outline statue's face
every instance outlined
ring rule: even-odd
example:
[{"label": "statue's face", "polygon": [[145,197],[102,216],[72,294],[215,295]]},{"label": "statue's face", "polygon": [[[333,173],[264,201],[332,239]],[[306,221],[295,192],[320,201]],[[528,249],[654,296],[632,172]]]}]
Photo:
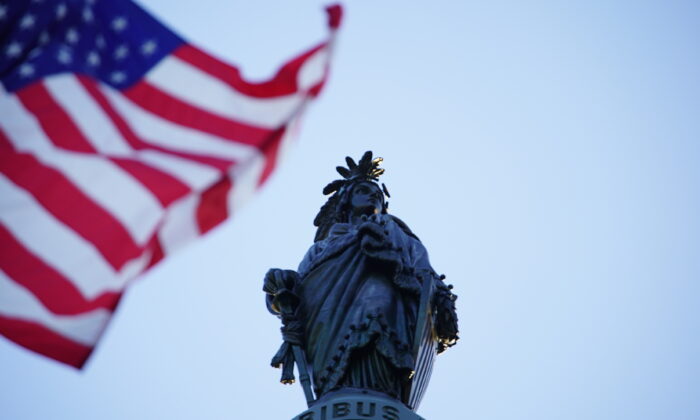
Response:
[{"label": "statue's face", "polygon": [[369,182],[361,182],[354,186],[351,192],[350,204],[353,215],[359,215],[364,214],[368,215],[380,213],[383,208],[383,193],[376,184]]}]

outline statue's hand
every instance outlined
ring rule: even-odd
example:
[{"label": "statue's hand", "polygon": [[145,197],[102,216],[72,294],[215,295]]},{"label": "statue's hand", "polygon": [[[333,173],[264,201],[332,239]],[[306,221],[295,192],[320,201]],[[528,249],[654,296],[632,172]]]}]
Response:
[{"label": "statue's hand", "polygon": [[380,262],[396,275],[403,269],[402,248],[392,242],[392,236],[386,224],[386,219],[377,214],[370,217],[358,227],[358,234],[361,251],[375,262]]},{"label": "statue's hand", "polygon": [[274,313],[278,313],[293,312],[298,304],[298,298],[294,292],[296,285],[300,282],[298,273],[293,270],[287,270],[272,268],[266,274],[264,278],[263,290],[267,295],[267,300],[268,308]]},{"label": "statue's hand", "polygon": [[359,225],[358,230],[358,235],[361,245],[364,250],[377,249],[382,249],[389,246],[389,237],[384,225],[385,221],[378,216],[380,215],[372,215]]},{"label": "statue's hand", "polygon": [[274,295],[284,289],[293,290],[297,283],[298,283],[299,277],[296,271],[292,270],[287,270],[275,268],[269,269],[264,278],[263,291],[269,294]]},{"label": "statue's hand", "polygon": [[451,292],[452,285],[447,286],[440,280],[436,291],[434,304],[436,311],[436,331],[439,339],[438,354],[455,344],[459,338],[458,333],[458,316],[457,318],[455,303],[457,296]]},{"label": "statue's hand", "polygon": [[362,238],[369,237],[376,241],[382,241],[386,240],[386,234],[383,227],[377,223],[370,221],[368,221],[361,224],[358,229],[359,236]]}]

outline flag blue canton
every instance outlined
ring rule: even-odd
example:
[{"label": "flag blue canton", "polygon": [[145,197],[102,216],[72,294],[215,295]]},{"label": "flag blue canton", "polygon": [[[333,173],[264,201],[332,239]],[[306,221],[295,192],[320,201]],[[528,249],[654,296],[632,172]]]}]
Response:
[{"label": "flag blue canton", "polygon": [[15,0],[10,2],[0,1],[0,80],[7,91],[15,91],[49,75],[67,72],[86,75],[118,89],[127,88],[139,80],[150,68],[184,42],[184,41],[132,2],[125,0]]}]

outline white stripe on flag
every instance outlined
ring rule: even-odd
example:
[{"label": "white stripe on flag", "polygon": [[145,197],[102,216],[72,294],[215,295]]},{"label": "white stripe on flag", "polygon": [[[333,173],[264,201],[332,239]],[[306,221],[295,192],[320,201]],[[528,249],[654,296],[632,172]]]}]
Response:
[{"label": "white stripe on flag", "polygon": [[201,190],[205,188],[219,176],[219,172],[209,166],[155,150],[136,150],[132,148],[103,109],[92,97],[72,73],[46,78],[45,85],[54,98],[66,111],[79,128],[83,134],[98,152],[112,156],[139,160],[162,171],[184,183],[194,190]]},{"label": "white stripe on flag", "polygon": [[300,69],[297,75],[297,85],[299,90],[303,92],[311,88],[323,80],[326,72],[326,68],[328,64],[329,57],[329,53],[326,47],[315,52],[313,56],[306,60]]},{"label": "white stripe on flag", "polygon": [[38,323],[65,337],[84,345],[91,347],[95,345],[111,316],[110,312],[101,308],[79,315],[56,315],[49,311],[31,292],[8,277],[4,271],[0,270],[0,315],[12,318]]},{"label": "white stripe on flag", "polygon": [[164,219],[162,226],[159,230],[158,237],[165,255],[169,255],[196,239],[201,235],[197,221],[196,214],[200,199],[200,194],[191,194],[170,206]]},{"label": "white stripe on flag", "polygon": [[131,128],[140,138],[149,143],[163,147],[169,150],[192,153],[198,155],[220,157],[226,159],[238,161],[244,160],[257,150],[254,147],[230,141],[198,130],[176,124],[157,116],[133,103],[118,92],[101,84],[100,88],[114,108],[129,122]]},{"label": "white stripe on flag", "polygon": [[0,222],[31,252],[71,281],[88,300],[108,291],[120,291],[127,282],[144,268],[150,255],[145,255],[129,262],[122,267],[121,273],[117,274],[112,267],[94,246],[49,213],[28,193],[17,186],[4,176],[0,174]]},{"label": "white stripe on flag", "polygon": [[246,203],[256,190],[258,186],[260,178],[265,166],[265,158],[258,154],[253,158],[234,167],[231,176],[233,183],[233,187],[227,196],[230,213],[238,211],[242,205]]},{"label": "white stripe on flag", "polygon": [[52,76],[45,79],[44,84],[51,95],[67,113],[78,127],[84,136],[99,153],[115,156],[123,156],[133,152],[130,146],[109,118],[89,94],[73,74],[62,74],[56,76]]},{"label": "white stripe on flag", "polygon": [[33,115],[26,111],[16,97],[5,95],[0,91],[0,115],[4,115],[0,122],[0,126],[7,135],[17,150],[34,154],[37,159],[61,172],[77,187],[99,205],[115,217],[127,230],[138,244],[144,245],[152,236],[162,214],[162,206],[151,193],[129,174],[105,158],[88,154],[64,151],[55,147],[46,136]]},{"label": "white stripe on flag", "polygon": [[164,59],[146,75],[146,80],[159,89],[179,99],[220,116],[264,128],[276,129],[288,119],[304,98],[304,94],[298,93],[270,98],[257,98],[244,95],[219,79],[204,72],[192,65],[174,56],[169,56]]},{"label": "white stripe on flag", "polygon": [[135,156],[138,160],[162,171],[178,179],[187,185],[194,191],[202,191],[208,187],[221,176],[219,171],[209,166],[200,163],[176,156],[152,150],[144,150],[136,153]]}]

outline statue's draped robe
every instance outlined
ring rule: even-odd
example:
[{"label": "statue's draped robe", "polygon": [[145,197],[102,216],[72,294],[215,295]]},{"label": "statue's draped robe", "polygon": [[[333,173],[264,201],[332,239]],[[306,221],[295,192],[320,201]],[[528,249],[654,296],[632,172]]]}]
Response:
[{"label": "statue's draped robe", "polygon": [[298,270],[301,280],[297,293],[301,299],[300,314],[305,330],[305,349],[317,396],[342,387],[373,389],[402,399],[402,388],[414,366],[414,359],[411,353],[422,282],[437,279],[430,265],[425,248],[400,222],[388,215],[380,215],[379,220],[384,236],[382,241],[361,243],[362,235],[358,234],[358,226],[344,223],[336,223],[331,229],[327,238],[314,244],[306,255]]}]

